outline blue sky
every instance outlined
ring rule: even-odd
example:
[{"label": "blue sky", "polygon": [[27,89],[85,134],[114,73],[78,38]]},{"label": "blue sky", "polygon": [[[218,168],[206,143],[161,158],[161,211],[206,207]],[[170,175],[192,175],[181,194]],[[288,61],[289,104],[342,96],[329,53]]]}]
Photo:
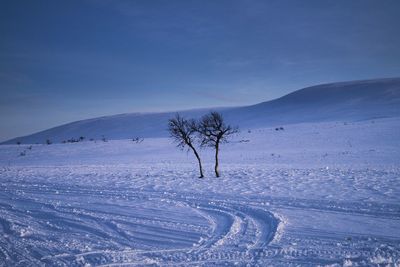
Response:
[{"label": "blue sky", "polygon": [[31,133],[71,121],[105,115],[130,112],[162,111],[215,106],[234,106],[252,104],[272,99],[309,85],[338,81],[400,76],[400,0],[336,0],[294,1],[282,0],[69,0],[5,0],[0,2],[0,123],[1,127],[0,140]]}]

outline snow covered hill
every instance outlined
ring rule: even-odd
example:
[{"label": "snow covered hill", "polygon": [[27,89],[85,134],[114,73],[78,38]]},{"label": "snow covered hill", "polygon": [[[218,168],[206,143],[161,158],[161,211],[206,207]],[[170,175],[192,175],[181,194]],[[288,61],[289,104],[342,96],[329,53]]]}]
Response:
[{"label": "snow covered hill", "polygon": [[205,148],[199,151],[203,161],[205,178],[199,180],[196,160],[192,153],[186,153],[176,148],[169,138],[147,138],[139,144],[130,140],[118,140],[45,145],[0,145],[0,266],[279,266],[400,266],[400,117],[350,122],[324,122],[283,125],[284,130],[275,131],[275,126],[240,132],[233,140],[221,147],[221,177],[215,179],[213,171],[214,150]]},{"label": "snow covered hill", "polygon": [[238,120],[244,125],[251,127],[257,126],[261,127],[273,125],[306,122],[333,121],[352,121],[381,118],[397,117],[400,116],[400,78],[370,80],[324,84],[305,88],[294,92],[275,100],[261,103],[253,106],[236,109],[231,111]]},{"label": "snow covered hill", "polygon": [[[378,118],[400,117],[400,78],[385,79],[345,82],[319,85],[302,89],[289,94],[278,99],[250,106],[230,108],[220,108],[214,109],[223,113],[229,122],[243,128],[257,128],[278,125],[308,122],[331,121],[354,121]],[[27,136],[15,138],[4,143],[11,144],[18,142],[25,143],[43,143],[48,139],[55,143],[82,136],[88,139],[99,139],[103,137],[110,139],[125,139],[137,137],[164,137],[168,135],[166,128],[168,118],[174,116],[175,112],[167,112],[165,113],[149,113],[145,114],[139,113],[123,114],[78,121],[56,127]],[[207,109],[198,109],[178,112],[187,117],[199,117],[208,111]]]}]

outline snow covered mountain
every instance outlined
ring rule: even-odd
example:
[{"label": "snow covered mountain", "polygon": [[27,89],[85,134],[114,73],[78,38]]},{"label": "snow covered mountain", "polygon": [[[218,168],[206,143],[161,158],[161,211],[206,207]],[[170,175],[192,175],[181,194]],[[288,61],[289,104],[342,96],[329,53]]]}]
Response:
[{"label": "snow covered mountain", "polygon": [[[382,79],[346,82],[319,85],[305,88],[294,92],[277,99],[250,106],[230,108],[220,108],[214,109],[223,113],[227,121],[242,128],[253,128],[307,122],[330,121],[351,121],[381,118],[400,117],[400,78],[391,78],[389,79]],[[87,139],[99,139],[103,137],[110,139],[123,139],[137,137],[162,137],[167,136],[167,120],[177,112],[167,112],[165,113],[139,113],[123,114],[90,119],[69,123],[30,135],[12,139],[3,144],[10,144],[18,142],[25,143],[44,143],[46,139],[58,142],[83,136]],[[179,113],[186,117],[199,117],[208,111],[207,109],[180,111]]]},{"label": "snow covered mountain", "polygon": [[325,84],[309,87],[293,92],[278,99],[247,107],[239,108],[229,111],[243,126],[250,127],[260,127],[272,125],[287,124],[306,122],[331,121],[350,121],[380,118],[396,117],[400,116],[400,78],[392,78],[388,79],[368,80]]}]

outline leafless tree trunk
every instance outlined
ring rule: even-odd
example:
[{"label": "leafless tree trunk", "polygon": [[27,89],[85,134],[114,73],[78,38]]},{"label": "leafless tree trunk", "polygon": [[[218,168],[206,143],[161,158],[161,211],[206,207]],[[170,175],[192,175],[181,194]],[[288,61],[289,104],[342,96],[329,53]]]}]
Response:
[{"label": "leafless tree trunk", "polygon": [[196,157],[198,161],[199,168],[200,174],[199,178],[203,178],[204,177],[203,172],[203,170],[201,160],[199,155],[195,148],[191,145],[189,147],[191,148]]},{"label": "leafless tree trunk", "polygon": [[220,177],[219,171],[218,167],[219,167],[218,155],[219,151],[219,144],[218,142],[215,146],[215,169],[214,167],[216,177]]}]

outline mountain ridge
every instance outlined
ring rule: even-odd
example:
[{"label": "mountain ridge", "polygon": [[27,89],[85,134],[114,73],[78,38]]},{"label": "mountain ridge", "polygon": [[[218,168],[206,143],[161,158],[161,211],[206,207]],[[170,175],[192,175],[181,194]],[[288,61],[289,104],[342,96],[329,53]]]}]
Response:
[{"label": "mountain ridge", "polygon": [[223,113],[227,121],[242,128],[256,128],[295,123],[343,120],[347,121],[400,116],[400,78],[385,78],[383,79],[374,79],[321,84],[303,88],[276,99],[259,103],[254,105],[238,107],[204,108],[171,112],[145,113],[126,113],[75,121],[29,135],[15,138],[4,142],[1,144],[12,144],[17,142],[26,143],[44,143],[47,139],[58,142],[82,136],[95,139],[105,138],[110,139],[124,139],[136,137],[168,137],[167,126],[168,119],[178,112],[184,116],[198,118],[210,110],[215,110]]}]

